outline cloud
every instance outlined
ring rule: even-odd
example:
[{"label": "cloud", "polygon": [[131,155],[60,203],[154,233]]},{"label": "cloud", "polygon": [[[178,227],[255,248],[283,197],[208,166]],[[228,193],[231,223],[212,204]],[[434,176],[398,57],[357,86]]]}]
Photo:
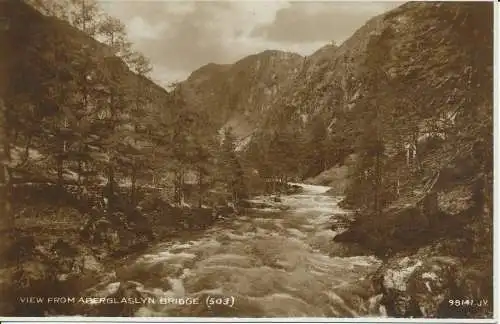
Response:
[{"label": "cloud", "polygon": [[154,67],[153,78],[164,85],[171,81],[184,79],[194,70],[208,63],[231,63],[244,57],[268,49],[276,49],[297,52],[306,56],[331,40],[342,41],[350,35],[371,17],[397,5],[393,3],[350,3],[316,2],[249,1],[113,1],[101,1],[103,10],[125,22],[130,40],[134,43],[134,47],[149,57]]},{"label": "cloud", "polygon": [[153,40],[161,37],[161,33],[165,30],[167,26],[165,23],[161,23],[153,25],[148,22],[142,17],[136,16],[130,20],[126,26],[127,34],[131,41],[139,41],[142,39],[149,39]]},{"label": "cloud", "polygon": [[277,12],[274,20],[270,23],[256,27],[252,32],[253,37],[260,37],[277,42],[290,43],[299,43],[317,41],[322,41],[326,42],[334,40],[335,42],[340,43],[347,39],[351,35],[369,19],[375,16],[395,7],[401,3],[389,2],[294,2],[287,7],[282,9]]}]

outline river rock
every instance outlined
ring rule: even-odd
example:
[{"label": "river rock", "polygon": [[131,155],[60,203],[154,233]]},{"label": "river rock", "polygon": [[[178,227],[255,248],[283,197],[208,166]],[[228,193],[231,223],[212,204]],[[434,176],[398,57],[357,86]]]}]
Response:
[{"label": "river rock", "polygon": [[38,246],[33,236],[22,236],[17,239],[13,241],[11,245],[8,247],[6,252],[7,260],[10,261],[22,262],[24,260],[32,259],[36,253]]},{"label": "river rock", "polygon": [[204,229],[212,225],[218,216],[225,215],[225,210],[219,209],[221,210],[206,208],[194,208],[189,210],[189,213],[185,213],[185,221],[187,222],[188,228],[193,229]]},{"label": "river rock", "polygon": [[229,204],[225,206],[219,206],[215,207],[216,213],[218,219],[223,219],[236,214],[238,212],[235,206],[231,204]]},{"label": "river rock", "polygon": [[82,268],[81,268],[83,273],[99,273],[103,271],[104,269],[103,265],[92,255],[86,255],[82,257]]},{"label": "river rock", "polygon": [[348,229],[354,220],[354,217],[349,214],[344,213],[340,214],[336,214],[334,215],[330,218],[332,224],[329,228],[333,231],[340,231]]},{"label": "river rock", "polygon": [[286,190],[287,195],[289,195],[298,194],[303,192],[303,187],[302,187],[298,185],[289,185]]},{"label": "river rock", "polygon": [[333,239],[337,242],[354,243],[360,243],[373,251],[377,256],[384,257],[391,255],[395,251],[404,249],[406,247],[422,245],[428,242],[430,237],[429,233],[443,223],[444,215],[438,208],[437,195],[434,191],[429,193],[417,195],[417,194],[402,198],[383,210],[380,216],[373,215],[370,211],[358,215],[348,230],[338,235]]},{"label": "river rock", "polygon": [[54,280],[54,271],[45,263],[35,260],[27,261],[19,265],[16,270],[13,274],[13,282],[16,287],[20,289],[29,289],[43,285],[46,283],[50,284],[50,282]]},{"label": "river rock", "polygon": [[58,239],[52,246],[50,250],[54,255],[57,258],[69,258],[74,257],[78,254],[78,249],[72,246],[71,244],[66,241],[62,239]]},{"label": "river rock", "polygon": [[445,256],[439,256],[431,257],[422,260],[420,255],[413,255],[415,256],[398,257],[391,259],[380,269],[375,277],[374,282],[379,288],[383,295],[381,303],[384,306],[389,317],[422,317],[431,318],[442,317],[444,313],[449,299],[455,296],[461,278],[459,270],[461,262],[456,258]]},{"label": "river rock", "polygon": [[[133,298],[139,298],[146,297],[144,293],[140,291],[142,287],[140,283],[132,281],[125,281],[121,282],[116,292],[109,296],[118,300]],[[143,305],[131,303],[122,303],[118,304],[103,305],[104,316],[111,316],[130,317],[135,315],[135,312]]]},{"label": "river rock", "polygon": [[[50,266],[43,262],[35,260],[29,260],[18,265],[10,277],[11,284],[8,295],[10,300],[17,300],[22,297],[31,296],[42,298],[50,296],[53,292],[54,283],[57,281],[53,270]],[[45,311],[47,311],[47,305],[44,303],[14,303],[13,308],[11,311],[14,316],[26,316],[27,313],[31,316],[43,316]]]},{"label": "river rock", "polygon": [[422,266],[415,270],[410,277],[408,283],[408,292],[418,306],[423,317],[430,318],[435,318],[440,317],[440,312],[443,307],[447,307],[448,300],[454,296],[460,281],[459,270],[460,261],[458,259],[449,257],[434,257],[425,261]]},{"label": "river rock", "polygon": [[255,208],[262,209],[267,208],[271,208],[274,207],[270,204],[265,203],[261,202],[257,202],[246,200],[242,200],[239,202],[239,206],[243,208]]}]

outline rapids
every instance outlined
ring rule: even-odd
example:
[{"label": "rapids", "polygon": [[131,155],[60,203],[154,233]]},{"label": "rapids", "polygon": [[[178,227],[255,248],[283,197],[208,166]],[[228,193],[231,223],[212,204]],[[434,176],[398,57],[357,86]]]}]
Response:
[{"label": "rapids", "polygon": [[[344,213],[337,205],[341,198],[325,195],[328,187],[299,184],[304,188],[303,193],[282,197],[282,203],[274,203],[275,208],[253,209],[235,218],[220,222],[204,232],[193,237],[156,245],[145,254],[132,260],[120,270],[121,276],[138,283],[141,292],[159,299],[168,297],[197,299],[202,302],[198,305],[154,304],[141,305],[135,316],[204,316],[271,317],[341,317],[380,316],[367,276],[380,266],[381,261],[372,256],[345,256],[346,247],[332,241],[337,232],[331,230],[331,218]],[[207,298],[218,296],[232,298],[235,304],[207,306]],[[118,282],[101,282],[99,295],[107,295],[117,290]],[[268,203],[270,199],[262,197],[255,200]]]}]

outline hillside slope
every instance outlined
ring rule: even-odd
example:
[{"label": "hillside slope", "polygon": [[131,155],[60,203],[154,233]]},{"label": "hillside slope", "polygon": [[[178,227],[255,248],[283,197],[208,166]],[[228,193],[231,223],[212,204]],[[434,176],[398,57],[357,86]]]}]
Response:
[{"label": "hillside slope", "polygon": [[238,137],[243,138],[249,135],[255,130],[272,108],[276,100],[287,85],[297,75],[304,58],[297,54],[271,50],[266,51],[246,57],[233,64],[222,65],[208,64],[193,72],[187,80],[181,83],[182,90],[188,103],[197,107],[201,110],[206,111],[218,126],[232,127]]}]

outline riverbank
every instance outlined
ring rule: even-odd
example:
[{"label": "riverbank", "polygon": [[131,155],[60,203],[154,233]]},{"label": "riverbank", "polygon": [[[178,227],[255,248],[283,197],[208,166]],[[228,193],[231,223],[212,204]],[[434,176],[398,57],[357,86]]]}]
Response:
[{"label": "riverbank", "polygon": [[[218,223],[229,222],[248,208],[256,208],[250,200],[245,200],[235,207],[230,204],[215,206],[211,208],[175,207],[155,195],[141,202],[134,216],[129,210],[118,211],[116,217],[110,218],[103,210],[100,214],[98,209],[93,209],[94,214],[84,212],[73,200],[59,197],[55,201],[47,188],[30,188],[22,193],[17,192],[15,209],[15,230],[11,233],[12,243],[4,252],[2,256],[3,263],[0,272],[0,292],[1,296],[0,311],[1,315],[20,316],[70,315],[75,311],[67,305],[22,303],[21,299],[28,296],[48,297],[61,296],[74,296],[101,281],[118,277],[115,270],[156,244],[186,238],[192,239],[202,235],[204,231]],[[298,189],[290,186],[288,193],[296,193]],[[270,201],[275,201],[278,197],[270,197]],[[116,218],[120,222],[112,222]]]},{"label": "riverbank", "polygon": [[[455,318],[491,318],[493,306],[492,227],[493,229],[491,200],[488,201],[488,189],[491,185],[491,173],[483,172],[480,164],[474,164],[474,157],[465,145],[462,153],[447,156],[441,149],[424,156],[422,164],[427,166],[426,172],[416,173],[405,186],[401,186],[399,197],[388,203],[379,215],[375,215],[368,209],[358,208],[356,219],[348,230],[336,236],[334,240],[340,243],[361,245],[385,261],[373,277],[373,283],[389,316],[394,317]],[[357,208],[356,204],[345,200],[340,204],[345,208]]]}]

